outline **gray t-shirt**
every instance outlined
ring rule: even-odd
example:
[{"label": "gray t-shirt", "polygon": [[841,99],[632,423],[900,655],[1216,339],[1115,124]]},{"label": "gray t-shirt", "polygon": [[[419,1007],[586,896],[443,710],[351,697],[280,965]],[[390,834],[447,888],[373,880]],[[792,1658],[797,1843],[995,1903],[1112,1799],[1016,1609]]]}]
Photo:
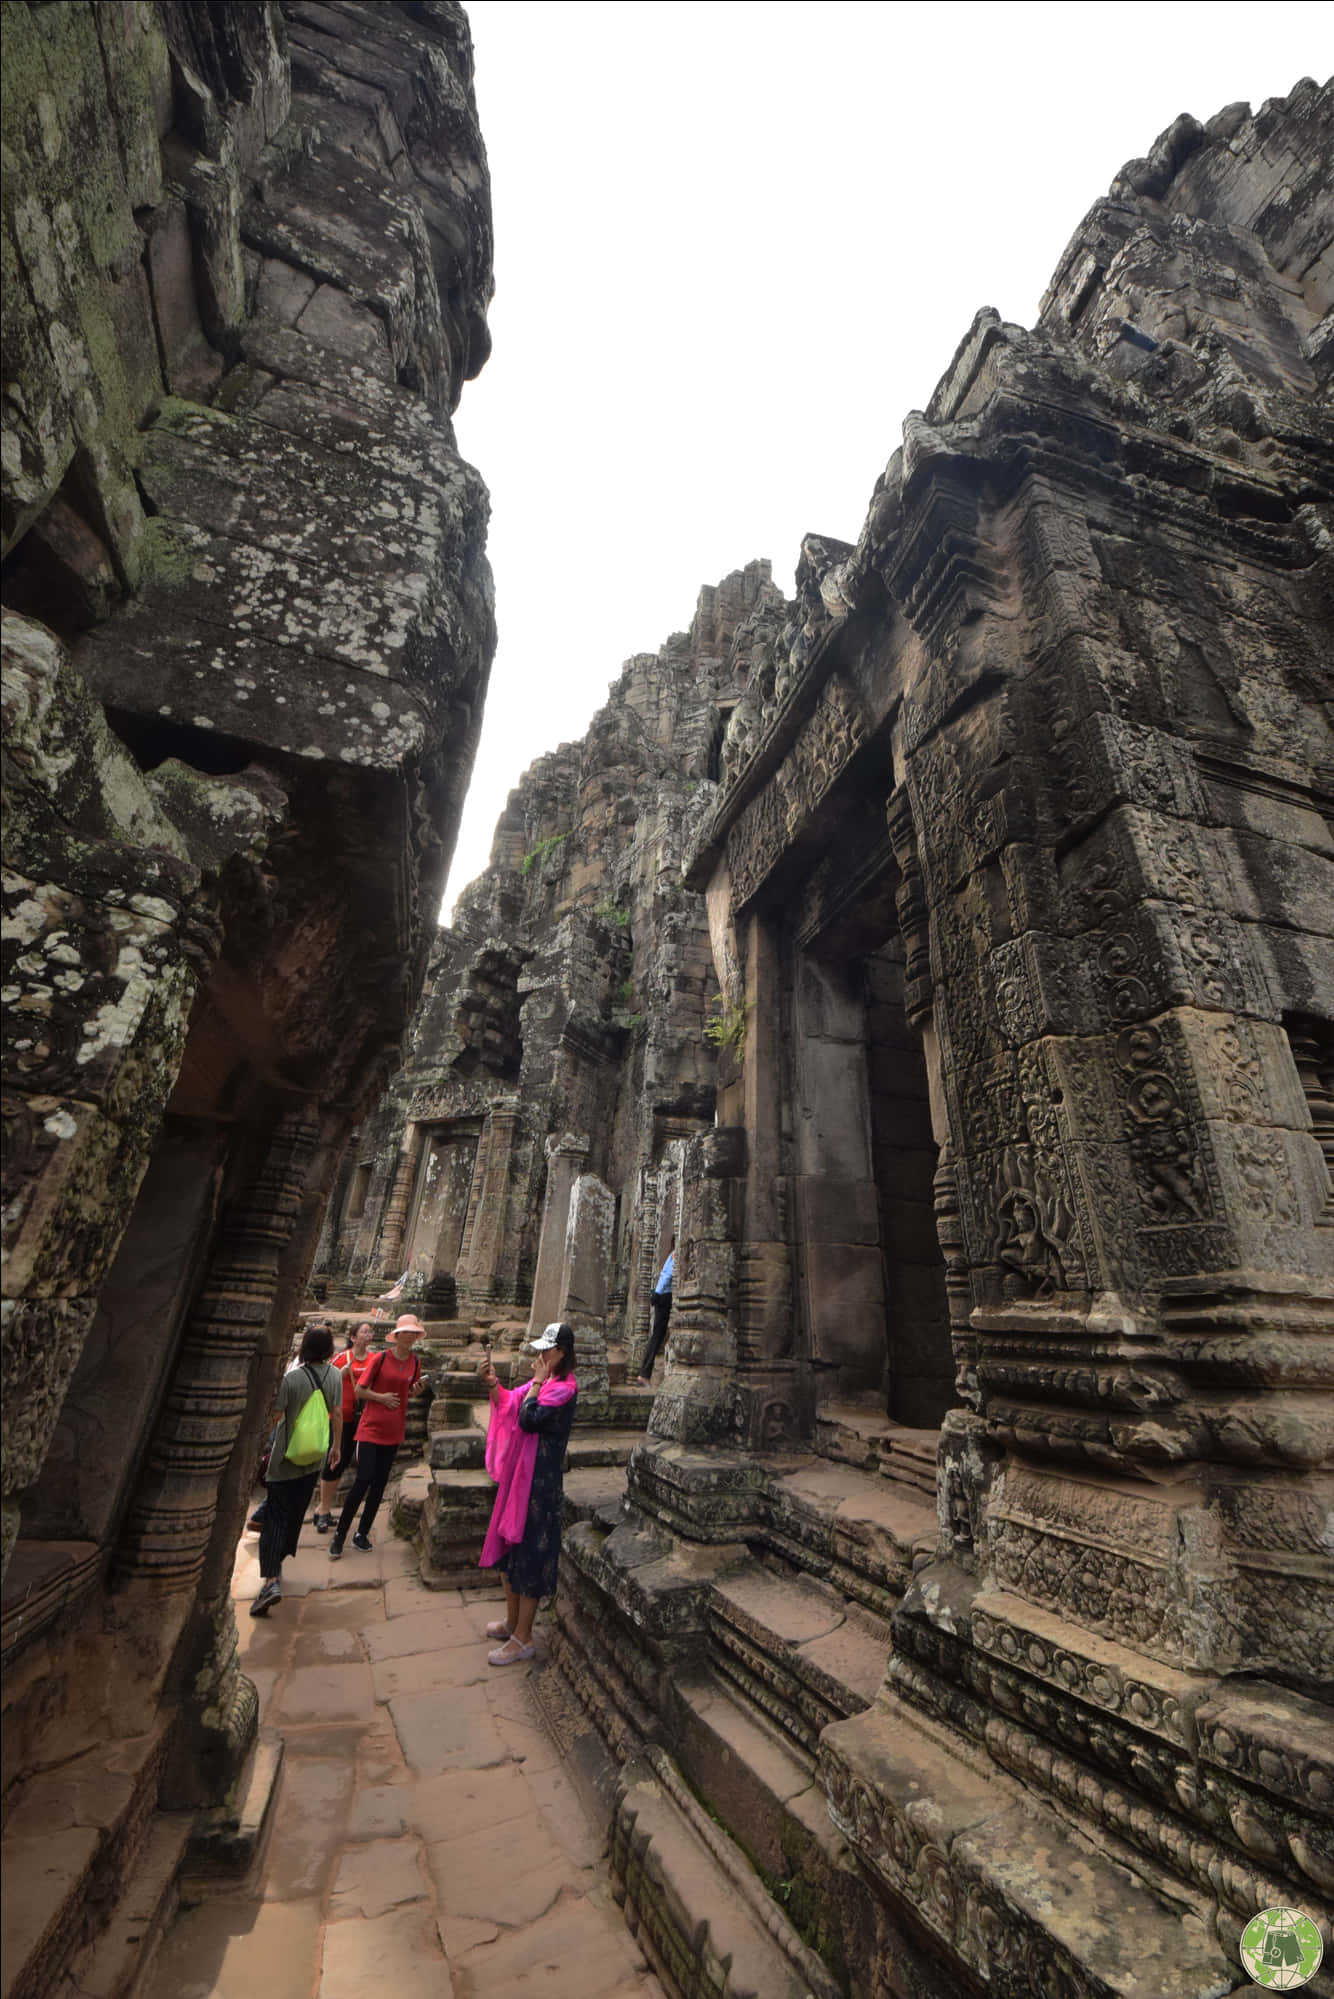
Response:
[{"label": "gray t-shirt", "polygon": [[342,1408],[342,1375],[330,1362],[294,1365],[283,1377],[277,1399],[280,1416],[270,1456],[267,1479],[273,1481],[309,1476],[320,1469],[318,1465],[298,1465],[285,1457],[288,1431],[317,1385],[322,1389],[331,1414]]}]

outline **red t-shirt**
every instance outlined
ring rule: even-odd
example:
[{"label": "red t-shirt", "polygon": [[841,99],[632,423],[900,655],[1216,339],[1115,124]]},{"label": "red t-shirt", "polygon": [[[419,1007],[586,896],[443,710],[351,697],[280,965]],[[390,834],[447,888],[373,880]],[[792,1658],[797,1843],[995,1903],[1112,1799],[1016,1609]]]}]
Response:
[{"label": "red t-shirt", "polygon": [[352,1352],[348,1349],[334,1357],[333,1366],[345,1371],[343,1382],[342,1416],[345,1424],[351,1423],[356,1409],[354,1386],[363,1376],[367,1367],[376,1356],[370,1353],[358,1362]]},{"label": "red t-shirt", "polygon": [[414,1353],[405,1364],[387,1349],[381,1354],[374,1355],[361,1377],[376,1394],[397,1392],[399,1406],[395,1409],[369,1400],[364,1401],[357,1433],[358,1441],[387,1445],[399,1445],[404,1439],[408,1395],[420,1376],[420,1361]]}]

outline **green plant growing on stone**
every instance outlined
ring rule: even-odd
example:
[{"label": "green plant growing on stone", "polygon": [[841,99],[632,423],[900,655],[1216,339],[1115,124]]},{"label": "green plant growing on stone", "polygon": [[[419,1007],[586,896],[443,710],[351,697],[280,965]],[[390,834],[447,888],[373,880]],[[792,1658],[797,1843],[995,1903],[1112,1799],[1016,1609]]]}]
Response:
[{"label": "green plant growing on stone", "polygon": [[732,1005],[720,990],[713,995],[711,1011],[704,1021],[702,1032],[706,1044],[718,1051],[731,1050],[739,1060],[743,1058],[745,1049],[748,1009],[744,1004]]},{"label": "green plant growing on stone", "polygon": [[629,909],[619,906],[608,898],[594,907],[593,915],[611,927],[622,929],[628,928],[631,921],[631,913]]},{"label": "green plant growing on stone", "polygon": [[633,979],[628,976],[619,981],[616,991],[616,1006],[622,1010],[627,1010],[632,1007],[634,999],[634,990]]},{"label": "green plant growing on stone", "polygon": [[544,860],[547,854],[569,838],[571,829],[565,829],[540,841],[524,855],[520,864],[520,874],[525,877]]}]

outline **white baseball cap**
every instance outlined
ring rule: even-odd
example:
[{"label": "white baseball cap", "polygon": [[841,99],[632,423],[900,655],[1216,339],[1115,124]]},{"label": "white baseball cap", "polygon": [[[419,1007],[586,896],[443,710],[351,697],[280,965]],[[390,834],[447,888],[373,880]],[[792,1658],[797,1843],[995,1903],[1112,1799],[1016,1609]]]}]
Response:
[{"label": "white baseball cap", "polygon": [[558,1335],[562,1332],[568,1332],[573,1339],[573,1329],[561,1322],[554,1322],[547,1325],[543,1332],[528,1343],[531,1350],[537,1352],[550,1350],[558,1345]]}]

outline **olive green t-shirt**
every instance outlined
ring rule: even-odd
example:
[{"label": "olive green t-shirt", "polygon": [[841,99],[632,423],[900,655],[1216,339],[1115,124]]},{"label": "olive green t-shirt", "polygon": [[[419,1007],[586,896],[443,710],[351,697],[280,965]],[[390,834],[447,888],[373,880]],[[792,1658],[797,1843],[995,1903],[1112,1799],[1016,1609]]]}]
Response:
[{"label": "olive green t-shirt", "polygon": [[317,1386],[322,1389],[331,1415],[342,1408],[342,1375],[330,1362],[294,1365],[283,1377],[277,1399],[280,1416],[269,1460],[267,1480],[274,1481],[310,1476],[319,1470],[319,1465],[298,1465],[285,1457],[289,1429]]}]

